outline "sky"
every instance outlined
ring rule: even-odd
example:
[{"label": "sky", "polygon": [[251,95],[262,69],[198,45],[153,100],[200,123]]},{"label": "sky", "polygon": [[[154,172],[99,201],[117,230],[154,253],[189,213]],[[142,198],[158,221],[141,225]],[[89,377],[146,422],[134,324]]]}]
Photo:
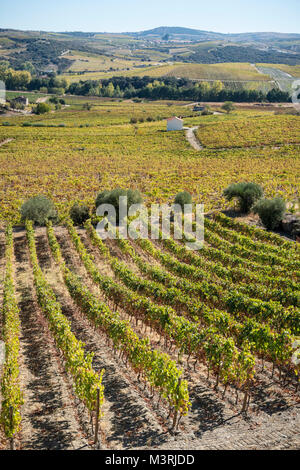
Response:
[{"label": "sky", "polygon": [[255,32],[270,31],[275,32],[300,33],[300,0],[186,0],[50,0],[0,0],[0,28],[9,28],[25,30],[63,31],[106,32],[130,32],[146,30],[161,26],[179,26],[224,33]]}]

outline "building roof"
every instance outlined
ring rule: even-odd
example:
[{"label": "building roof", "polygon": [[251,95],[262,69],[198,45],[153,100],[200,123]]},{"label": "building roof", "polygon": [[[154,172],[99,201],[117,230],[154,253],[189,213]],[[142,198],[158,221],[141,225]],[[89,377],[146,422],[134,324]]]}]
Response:
[{"label": "building roof", "polygon": [[174,117],[168,118],[167,121],[175,120],[184,121],[182,119],[175,116]]}]

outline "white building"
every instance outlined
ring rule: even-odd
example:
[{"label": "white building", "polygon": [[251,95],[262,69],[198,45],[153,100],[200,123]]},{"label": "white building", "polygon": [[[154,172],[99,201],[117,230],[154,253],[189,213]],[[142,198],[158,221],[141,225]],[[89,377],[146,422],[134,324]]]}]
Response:
[{"label": "white building", "polygon": [[183,128],[183,120],[177,117],[174,117],[167,119],[167,131],[175,131],[182,130]]}]

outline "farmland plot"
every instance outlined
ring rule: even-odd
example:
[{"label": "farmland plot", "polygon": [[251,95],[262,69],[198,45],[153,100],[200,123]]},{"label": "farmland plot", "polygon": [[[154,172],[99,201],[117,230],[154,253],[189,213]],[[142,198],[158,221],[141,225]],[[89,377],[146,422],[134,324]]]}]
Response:
[{"label": "farmland plot", "polygon": [[[63,112],[30,118],[31,122],[58,125],[64,119],[66,127],[23,127],[19,124],[26,118],[10,118],[11,126],[0,126],[0,140],[13,139],[0,147],[1,174],[0,178],[1,220],[19,221],[18,207],[29,197],[42,192],[53,199],[61,213],[65,215],[74,200],[84,201],[93,208],[95,196],[102,188],[127,187],[138,188],[145,196],[146,202],[161,202],[172,201],[176,193],[183,189],[191,191],[196,201],[204,203],[207,210],[228,207],[222,195],[223,189],[233,181],[252,180],[262,184],[267,196],[281,195],[289,201],[297,200],[299,196],[299,119],[293,116],[269,116],[265,113],[239,111],[231,115],[186,118],[185,123],[191,127],[199,125],[198,138],[206,148],[200,152],[193,150],[185,138],[184,132],[166,132],[165,121],[133,124],[116,124],[128,122],[131,108],[120,103],[105,104],[100,110]],[[141,104],[136,108],[142,116],[167,110],[171,115],[173,108],[165,106],[162,110],[150,104]],[[182,112],[190,113],[189,108],[181,107]]]},{"label": "farmland plot", "polygon": [[[293,336],[299,334],[299,295],[298,288],[300,255],[294,244],[259,230],[234,222],[220,214],[206,221],[206,244],[200,253],[191,253],[182,243],[160,237],[155,243],[145,240],[130,241],[121,239],[102,242],[90,222],[79,230],[69,222],[63,227],[51,227],[33,230],[31,224],[27,224],[27,233],[19,231],[10,237],[10,247],[15,246],[15,258],[10,258],[17,274],[15,283],[17,292],[22,292],[26,284],[26,295],[32,295],[27,314],[21,313],[21,327],[25,335],[21,340],[22,353],[27,361],[20,361],[21,381],[25,404],[21,407],[20,430],[13,433],[16,447],[22,449],[94,448],[89,426],[84,425],[84,413],[74,396],[75,388],[66,394],[69,378],[61,367],[61,355],[55,355],[55,347],[62,352],[64,342],[55,343],[49,334],[45,320],[51,317],[50,302],[68,321],[73,335],[85,343],[86,350],[93,355],[93,369],[100,372],[104,366],[103,385],[104,399],[100,424],[102,449],[160,448],[165,449],[236,449],[285,448],[296,449],[299,445],[299,423],[297,381],[291,361]],[[36,365],[25,344],[40,345],[28,327],[36,311],[43,348],[43,358],[52,350],[51,367],[41,370],[44,389],[29,386],[23,368]],[[56,400],[49,419],[45,407],[29,408],[28,399],[47,392],[47,387]],[[166,393],[162,393],[164,385],[172,376],[175,380]],[[133,350],[124,335],[130,334],[130,342],[137,342]],[[169,431],[175,423],[178,435],[172,436]],[[255,272],[249,261],[249,252],[255,261]],[[38,292],[39,308],[35,303],[34,290]],[[175,384],[176,398],[172,400],[172,388]],[[7,447],[7,441],[2,437],[2,448]],[[164,380],[164,364],[169,366]],[[60,415],[67,406],[68,416]],[[56,367],[56,385],[52,386]],[[35,433],[29,434],[30,427],[35,427]],[[151,354],[151,362],[147,363],[147,354]],[[21,272],[21,259],[26,272]],[[43,439],[37,438],[43,429]],[[234,249],[235,257],[229,256]]]}]

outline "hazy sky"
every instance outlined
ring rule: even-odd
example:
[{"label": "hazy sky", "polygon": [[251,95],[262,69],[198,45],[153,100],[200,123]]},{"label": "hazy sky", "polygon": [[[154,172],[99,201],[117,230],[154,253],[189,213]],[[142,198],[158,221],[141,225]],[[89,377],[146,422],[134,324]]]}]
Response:
[{"label": "hazy sky", "polygon": [[68,0],[0,0],[0,28],[29,29],[51,31],[70,31],[113,32],[138,31],[161,26],[181,26],[220,32],[242,32],[267,31],[300,33],[300,0],[186,0]]}]

